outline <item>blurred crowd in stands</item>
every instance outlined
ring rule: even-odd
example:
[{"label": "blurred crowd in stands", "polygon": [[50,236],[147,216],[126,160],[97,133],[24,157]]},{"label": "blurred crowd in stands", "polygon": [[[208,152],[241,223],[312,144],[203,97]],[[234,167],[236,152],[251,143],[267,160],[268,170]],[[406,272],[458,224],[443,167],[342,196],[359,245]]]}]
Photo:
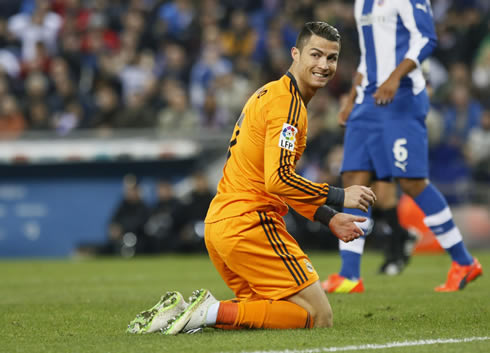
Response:
[{"label": "blurred crowd in stands", "polygon": [[204,239],[204,220],[209,204],[214,196],[214,192],[206,175],[202,171],[198,170],[192,174],[190,182],[190,190],[180,197],[176,194],[175,185],[167,180],[159,180],[156,184],[155,189],[149,192],[156,194],[156,202],[150,202],[144,196],[144,191],[136,176],[129,174],[123,178],[123,193],[107,223],[107,241],[102,244],[80,244],[77,250],[77,255],[83,256],[92,255],[119,255],[125,257],[130,257],[141,254],[148,254],[184,252],[201,252],[205,250]]},{"label": "blurred crowd in stands", "polygon": [[[263,83],[279,78],[290,66],[290,49],[294,44],[298,29],[305,21],[324,20],[337,27],[342,35],[342,51],[336,77],[308,106],[310,116],[309,145],[299,169],[309,178],[338,184],[338,171],[342,156],[342,130],[336,126],[336,116],[342,96],[347,92],[358,63],[358,46],[352,0],[20,0],[0,0],[0,138],[17,138],[27,131],[45,131],[67,137],[76,130],[87,129],[108,133],[117,129],[146,128],[168,134],[185,131],[191,134],[203,130],[230,131],[247,97]],[[430,131],[431,176],[435,182],[450,186],[442,192],[458,191],[452,202],[468,194],[469,182],[476,180],[488,185],[490,178],[490,3],[486,0],[433,0],[432,4],[439,43],[434,55],[428,60],[427,76],[432,102],[432,109],[427,121]]]}]

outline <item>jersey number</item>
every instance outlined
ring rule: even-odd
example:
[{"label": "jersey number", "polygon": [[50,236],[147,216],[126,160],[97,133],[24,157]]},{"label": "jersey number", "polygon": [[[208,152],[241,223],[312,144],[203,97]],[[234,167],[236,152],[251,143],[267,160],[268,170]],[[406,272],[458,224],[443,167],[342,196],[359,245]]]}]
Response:
[{"label": "jersey number", "polygon": [[392,150],[394,155],[395,161],[395,166],[406,172],[406,167],[408,163],[407,161],[408,155],[408,151],[406,147],[404,146],[408,143],[407,142],[406,138],[400,138],[395,141]]},{"label": "jersey number", "polygon": [[237,142],[237,138],[240,132],[241,125],[242,125],[245,114],[242,112],[236,123],[236,127],[233,139],[230,142],[228,151],[227,156],[227,160],[230,158],[231,154],[231,149]]}]

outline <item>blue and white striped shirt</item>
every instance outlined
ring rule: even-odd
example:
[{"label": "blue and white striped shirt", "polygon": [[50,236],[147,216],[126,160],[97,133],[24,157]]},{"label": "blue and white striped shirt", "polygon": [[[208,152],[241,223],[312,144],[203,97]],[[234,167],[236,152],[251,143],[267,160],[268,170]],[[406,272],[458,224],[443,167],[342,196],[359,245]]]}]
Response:
[{"label": "blue and white striped shirt", "polygon": [[432,15],[430,0],[356,0],[354,9],[358,32],[361,55],[358,71],[364,77],[361,85],[357,90],[356,103],[362,103],[365,94],[372,94],[389,76],[393,72],[400,62],[407,58],[412,60],[416,63],[417,67],[401,80],[400,89],[410,89],[415,96],[425,88],[425,82],[420,65],[422,61],[430,55],[436,46],[437,42]]}]

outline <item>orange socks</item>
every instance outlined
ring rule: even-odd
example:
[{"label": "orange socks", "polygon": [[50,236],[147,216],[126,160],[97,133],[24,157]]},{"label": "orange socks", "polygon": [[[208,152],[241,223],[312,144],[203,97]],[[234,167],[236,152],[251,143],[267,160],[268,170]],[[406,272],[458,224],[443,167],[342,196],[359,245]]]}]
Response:
[{"label": "orange socks", "polygon": [[305,309],[298,305],[288,301],[256,300],[258,301],[242,302],[238,303],[230,302],[221,302],[218,312],[216,326],[222,328],[260,328],[281,329],[304,328],[309,328],[313,327],[313,320],[310,315]]},{"label": "orange socks", "polygon": [[238,315],[238,303],[234,302],[226,301],[221,301],[219,306],[217,318],[216,323],[218,324],[229,325],[233,325]]}]

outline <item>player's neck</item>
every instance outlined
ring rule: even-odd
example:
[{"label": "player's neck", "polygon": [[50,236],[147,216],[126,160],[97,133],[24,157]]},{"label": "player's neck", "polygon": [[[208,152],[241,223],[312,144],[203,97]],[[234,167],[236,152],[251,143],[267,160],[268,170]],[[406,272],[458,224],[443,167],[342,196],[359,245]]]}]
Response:
[{"label": "player's neck", "polygon": [[305,107],[315,94],[317,89],[309,86],[299,79],[297,79],[301,76],[296,72],[294,62],[293,65],[288,69],[289,73],[293,76],[293,80],[298,89],[303,102]]}]

